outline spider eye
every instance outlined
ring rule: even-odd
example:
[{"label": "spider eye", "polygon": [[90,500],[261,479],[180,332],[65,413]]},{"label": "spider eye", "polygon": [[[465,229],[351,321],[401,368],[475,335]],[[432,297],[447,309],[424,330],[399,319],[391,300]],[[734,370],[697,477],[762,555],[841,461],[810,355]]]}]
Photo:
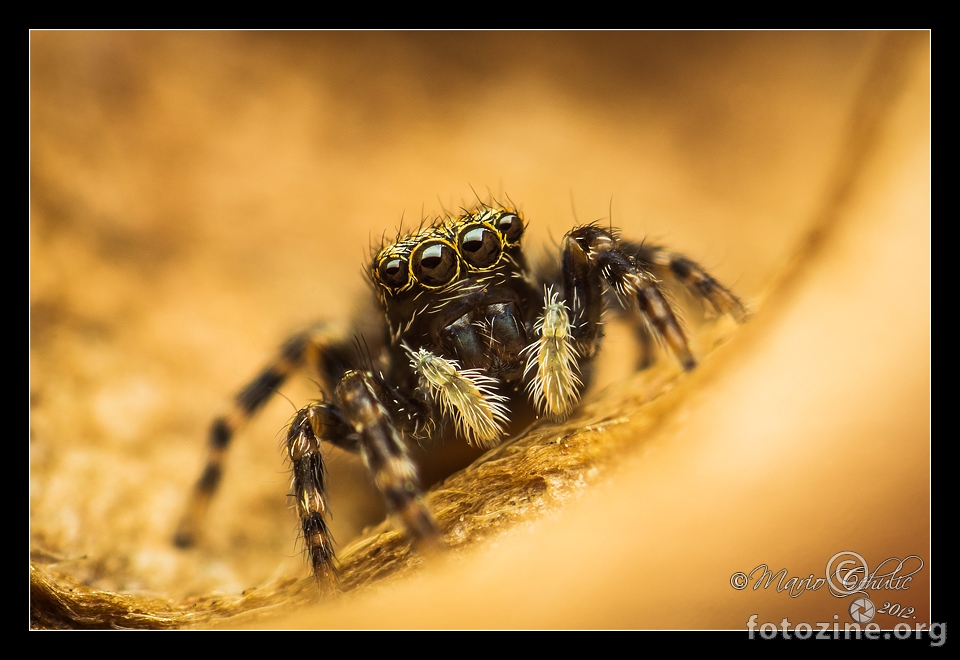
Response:
[{"label": "spider eye", "polygon": [[484,226],[479,226],[465,230],[460,236],[460,251],[466,261],[471,265],[482,268],[489,267],[497,262],[501,253],[501,241],[495,232]]},{"label": "spider eye", "polygon": [[522,235],[524,227],[522,221],[517,214],[510,213],[506,213],[499,218],[496,222],[497,229],[505,236],[507,243],[516,243]]},{"label": "spider eye", "polygon": [[441,286],[451,281],[457,274],[459,270],[458,258],[454,249],[448,244],[441,242],[430,242],[418,247],[412,257],[413,271],[418,280],[426,286],[433,287]]},{"label": "spider eye", "polygon": [[398,257],[393,257],[382,261],[379,266],[377,274],[381,283],[388,287],[396,289],[403,287],[407,283],[408,277],[408,266],[405,260]]}]

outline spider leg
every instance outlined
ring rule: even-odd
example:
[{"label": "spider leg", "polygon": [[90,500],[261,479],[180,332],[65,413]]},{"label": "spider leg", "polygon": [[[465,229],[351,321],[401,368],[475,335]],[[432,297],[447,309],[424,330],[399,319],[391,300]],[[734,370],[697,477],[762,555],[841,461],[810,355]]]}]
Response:
[{"label": "spider leg", "polygon": [[665,342],[686,370],[697,366],[682,327],[654,277],[623,249],[615,233],[593,225],[574,228],[565,236],[562,246],[561,272],[563,297],[559,300],[550,287],[546,289],[544,312],[535,325],[540,338],[527,349],[531,353],[526,372],[531,372],[536,364],[536,373],[528,388],[535,403],[541,411],[556,419],[566,418],[579,396],[580,381],[573,372],[580,360],[589,361],[597,351],[601,333],[604,304],[604,282],[611,289],[625,309],[637,311],[655,334]]},{"label": "spider leg", "polygon": [[225,455],[232,438],[273,395],[289,376],[307,366],[313,366],[329,388],[339,380],[346,368],[353,360],[353,347],[344,333],[335,333],[328,324],[320,324],[307,331],[293,336],[283,344],[277,357],[237,394],[230,411],[214,420],[209,431],[207,463],[193,490],[174,536],[174,543],[182,548],[193,545],[202,526],[210,503],[221,480]]},{"label": "spider leg", "polygon": [[[297,412],[289,428],[286,442],[287,452],[293,467],[292,488],[306,553],[318,585],[323,591],[334,592],[338,584],[332,537],[325,521],[325,471],[321,451],[321,439],[348,450],[360,452],[390,511],[399,517],[413,540],[421,544],[434,542],[437,534],[433,519],[422,502],[418,473],[399,432],[392,422],[393,415],[389,409],[397,405],[396,393],[387,390],[381,380],[370,373],[350,371],[344,377],[334,394],[340,406],[316,401]],[[404,400],[405,410],[421,412],[414,402]],[[408,419],[401,416],[401,423]]]},{"label": "spider leg", "polygon": [[566,235],[563,245],[563,280],[566,299],[571,303],[571,322],[578,352],[591,356],[596,350],[596,342],[599,337],[599,325],[603,304],[603,290],[600,284],[601,278],[614,291],[624,308],[636,306],[655,332],[675,355],[685,370],[694,368],[696,363],[681,325],[659,287],[656,278],[638,264],[635,259],[623,250],[615,234],[592,224],[576,228]]},{"label": "spider leg", "polygon": [[318,402],[306,406],[297,413],[289,428],[286,441],[287,452],[293,467],[292,488],[301,527],[301,533],[314,575],[319,586],[326,591],[335,591],[338,581],[334,560],[333,540],[324,518],[327,506],[324,496],[325,488],[325,470],[320,447],[320,440],[325,439],[346,449],[357,450],[357,438],[340,410],[329,404]]},{"label": "spider leg", "polygon": [[397,417],[402,426],[418,429],[425,425],[426,405],[403,396],[389,388],[381,379],[368,372],[348,371],[333,394],[339,405],[322,402],[311,403],[297,413],[288,430],[286,448],[293,467],[292,487],[306,552],[319,587],[326,592],[335,591],[338,585],[332,537],[325,521],[325,472],[321,451],[321,439],[345,449],[360,453],[390,511],[398,516],[413,540],[423,545],[434,543],[437,534],[434,522],[422,501],[417,469],[408,454],[406,445],[392,420]]},{"label": "spider leg", "polygon": [[673,279],[683,285],[695,298],[706,301],[718,314],[728,314],[739,323],[745,322],[749,315],[748,309],[740,299],[714,279],[702,266],[680,254],[672,252],[660,246],[621,242],[622,250],[633,257],[639,267],[653,272],[661,279]]},{"label": "spider leg", "polygon": [[344,419],[356,436],[360,453],[372,476],[375,484],[384,497],[388,510],[399,518],[411,539],[420,546],[428,548],[437,543],[438,531],[432,516],[423,502],[417,467],[410,457],[405,442],[388,409],[391,393],[384,388],[379,379],[369,372],[348,371],[336,388],[335,395]]},{"label": "spider leg", "polygon": [[[707,305],[718,314],[728,314],[739,323],[745,322],[749,315],[748,309],[740,299],[720,284],[701,266],[682,255],[672,252],[661,246],[637,243],[620,240],[622,250],[636,261],[638,267],[654,274],[662,283],[674,281],[684,288],[699,302]],[[627,321],[634,332],[635,338],[641,350],[637,370],[649,368],[656,360],[655,333],[637,306],[624,307],[613,303],[618,294],[608,289],[607,308],[617,316]]]}]

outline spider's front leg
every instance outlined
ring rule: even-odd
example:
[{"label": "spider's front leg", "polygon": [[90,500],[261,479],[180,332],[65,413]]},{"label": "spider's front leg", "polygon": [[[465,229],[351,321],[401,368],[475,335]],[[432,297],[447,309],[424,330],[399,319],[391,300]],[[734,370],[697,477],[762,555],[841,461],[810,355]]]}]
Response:
[{"label": "spider's front leg", "polygon": [[321,439],[351,451],[359,451],[386,503],[388,510],[399,518],[412,540],[419,545],[428,547],[437,541],[437,527],[423,502],[417,467],[410,457],[401,433],[393,421],[398,414],[402,423],[413,418],[404,419],[402,414],[388,410],[400,406],[415,417],[420,416],[418,403],[404,398],[391,390],[370,372],[348,371],[335,390],[336,405],[323,402],[308,405],[297,413],[288,431],[286,445],[293,468],[292,485],[304,543],[315,576],[322,589],[331,591],[336,588],[337,581],[332,540],[324,518],[326,503],[324,498],[325,472],[320,450]]},{"label": "spider's front leg", "polygon": [[402,416],[398,409],[392,415],[389,408],[402,408],[410,421],[423,414],[419,402],[404,398],[396,392],[388,389],[382,381],[369,372],[347,371],[335,392],[344,419],[356,436],[361,455],[385,501],[389,511],[400,519],[412,541],[420,546],[429,547],[437,543],[438,533],[435,522],[422,500],[422,492],[417,468],[410,456],[402,435],[394,421],[395,416]]},{"label": "spider's front leg", "polygon": [[565,297],[570,304],[571,323],[578,351],[585,355],[593,355],[596,351],[603,305],[603,288],[601,280],[611,287],[624,308],[636,305],[653,329],[675,355],[685,370],[692,369],[697,365],[681,325],[658,285],[656,278],[643,268],[623,249],[614,233],[593,225],[586,225],[568,232],[563,245],[563,280]]},{"label": "spider's front leg", "polygon": [[749,317],[747,306],[734,294],[714,279],[702,266],[680,254],[671,251],[661,246],[622,242],[622,247],[635,261],[640,268],[654,272],[661,279],[669,278],[678,282],[697,299],[705,300],[717,314],[728,314],[739,323],[744,323]]},{"label": "spider's front leg", "polygon": [[337,580],[332,539],[324,518],[327,506],[324,498],[325,486],[325,470],[321,453],[321,439],[325,439],[348,450],[357,451],[357,439],[340,410],[326,403],[318,402],[307,406],[297,413],[287,432],[286,447],[293,468],[292,487],[301,528],[301,533],[314,574],[320,587],[331,592],[336,589]]}]

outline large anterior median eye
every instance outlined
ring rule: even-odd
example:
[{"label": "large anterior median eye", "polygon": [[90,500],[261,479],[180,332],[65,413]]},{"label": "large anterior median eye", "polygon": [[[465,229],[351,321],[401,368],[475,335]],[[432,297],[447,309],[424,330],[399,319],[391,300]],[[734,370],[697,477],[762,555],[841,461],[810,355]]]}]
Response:
[{"label": "large anterior median eye", "polygon": [[461,234],[459,240],[461,254],[468,263],[476,267],[483,268],[491,266],[497,262],[501,253],[501,242],[499,237],[493,230],[481,225],[464,230]]},{"label": "large anterior median eye", "polygon": [[402,287],[407,283],[409,271],[407,261],[399,257],[389,257],[380,262],[377,273],[381,283],[388,287],[398,289]]},{"label": "large anterior median eye", "polygon": [[448,283],[456,276],[459,270],[459,262],[455,251],[451,245],[438,241],[424,243],[417,247],[412,256],[413,273],[421,284],[430,287],[437,287]]},{"label": "large anterior median eye", "polygon": [[516,214],[510,213],[506,213],[498,218],[496,222],[497,229],[503,234],[507,242],[512,244],[517,242],[521,237],[524,229],[522,220]]}]

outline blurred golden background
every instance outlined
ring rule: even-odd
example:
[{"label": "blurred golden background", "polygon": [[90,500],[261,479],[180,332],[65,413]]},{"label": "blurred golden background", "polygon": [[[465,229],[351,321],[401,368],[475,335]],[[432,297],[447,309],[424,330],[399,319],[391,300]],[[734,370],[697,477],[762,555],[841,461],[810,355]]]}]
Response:
[{"label": "blurred golden background", "polygon": [[[801,578],[821,576],[831,555],[852,549],[874,566],[889,557],[919,556],[925,562],[907,590],[870,592],[871,599],[913,607],[917,622],[930,620],[930,242],[929,35],[924,32],[436,32],[32,32],[31,37],[31,367],[30,564],[52,581],[179,603],[210,594],[235,594],[307,575],[285,498],[289,482],[280,450],[284,422],[316,393],[307,380],[290,384],[234,442],[204,541],[186,553],[169,544],[178,514],[203,464],[207,424],[289,333],[318,318],[349,318],[368,291],[361,269],[383,233],[490,197],[514,200],[530,227],[524,242],[538,259],[555,258],[557,242],[573,224],[609,218],[626,236],[664,243],[698,261],[755,307],[755,318],[678,385],[657,424],[637,426],[632,410],[613,409],[607,418],[624,441],[618,468],[606,471],[563,504],[407,576],[327,602],[278,606],[267,627],[737,628],[757,613],[760,621],[848,621],[848,602],[820,590],[793,598],[774,589],[732,589],[731,575],[763,564]],[[330,450],[332,529],[342,549],[384,513],[358,458]],[[592,396],[623,401],[652,382],[629,369],[635,350],[611,327],[607,371]],[[702,337],[696,349],[705,356],[713,345]],[[884,628],[906,619],[877,616]]]}]

